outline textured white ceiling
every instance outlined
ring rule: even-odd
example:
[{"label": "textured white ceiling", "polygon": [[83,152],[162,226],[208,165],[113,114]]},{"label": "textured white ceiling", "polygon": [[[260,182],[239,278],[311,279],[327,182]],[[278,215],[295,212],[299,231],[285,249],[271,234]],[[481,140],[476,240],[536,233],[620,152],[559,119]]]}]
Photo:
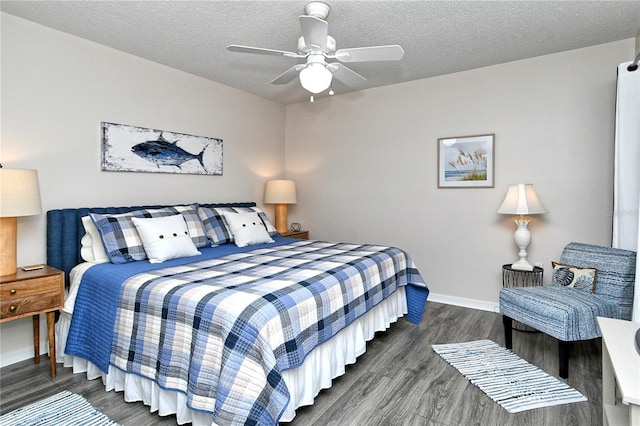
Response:
[{"label": "textured white ceiling", "polygon": [[[337,41],[338,48],[399,44],[405,49],[405,58],[399,62],[352,63],[348,66],[368,79],[367,83],[353,89],[335,82],[334,90],[338,93],[414,80],[634,37],[640,27],[640,1],[328,1],[331,11],[328,18],[329,32]],[[296,59],[227,52],[226,45],[236,44],[295,51],[300,31],[298,18],[308,1],[4,1],[0,3],[0,10],[113,48],[286,104],[307,99],[309,95],[300,85],[297,79],[284,86],[271,85],[270,81],[296,63]]]}]

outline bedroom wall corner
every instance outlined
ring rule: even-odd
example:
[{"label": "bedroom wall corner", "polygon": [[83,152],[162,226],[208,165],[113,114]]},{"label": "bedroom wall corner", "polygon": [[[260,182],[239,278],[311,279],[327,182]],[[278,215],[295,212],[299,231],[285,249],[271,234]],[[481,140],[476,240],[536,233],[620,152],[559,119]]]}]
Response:
[{"label": "bedroom wall corner", "polygon": [[[255,201],[261,206],[265,180],[284,174],[285,107],[278,103],[100,45],[2,12],[1,17],[1,111],[0,160],[5,167],[38,169],[43,210],[72,207],[209,202]],[[102,121],[118,123],[223,139],[223,176],[149,173],[101,172],[101,143],[100,126]],[[46,262],[45,213],[39,216],[20,218],[18,228],[18,263],[22,265]],[[0,325],[0,363],[4,366],[33,356],[31,323],[27,318]],[[46,350],[45,337],[41,332],[42,350]],[[43,315],[41,330],[46,330]]]}]

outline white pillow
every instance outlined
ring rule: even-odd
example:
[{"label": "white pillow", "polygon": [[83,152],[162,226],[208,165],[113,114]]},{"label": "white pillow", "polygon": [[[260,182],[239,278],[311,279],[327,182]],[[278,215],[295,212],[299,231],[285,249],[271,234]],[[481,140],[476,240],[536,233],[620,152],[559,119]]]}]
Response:
[{"label": "white pillow", "polygon": [[92,245],[92,237],[86,232],[81,239],[81,247],[80,251],[81,257],[84,261],[89,262],[94,262],[95,258]]},{"label": "white pillow", "polygon": [[257,213],[253,212],[242,213],[224,212],[224,218],[232,233],[235,244],[239,247],[244,247],[250,245],[265,243],[273,243],[274,241],[270,236]]},{"label": "white pillow", "polygon": [[136,228],[150,263],[159,263],[171,259],[199,255],[201,254],[196,247],[190,236],[186,222],[181,214],[169,216],[150,218],[142,218],[132,217],[131,220]]},{"label": "white pillow", "polygon": [[89,216],[88,215],[81,218],[82,223],[85,230],[85,234],[81,240],[81,255],[82,259],[88,262],[110,262],[105,250],[98,230]]}]

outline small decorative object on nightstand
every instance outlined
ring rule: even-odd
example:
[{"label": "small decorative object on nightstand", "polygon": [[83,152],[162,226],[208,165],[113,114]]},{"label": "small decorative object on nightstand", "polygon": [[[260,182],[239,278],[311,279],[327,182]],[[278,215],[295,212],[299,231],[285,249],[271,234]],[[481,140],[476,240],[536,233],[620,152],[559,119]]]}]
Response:
[{"label": "small decorative object on nightstand", "polygon": [[303,230],[295,230],[297,231],[291,230],[289,230],[285,232],[280,234],[281,236],[285,237],[301,239],[309,239],[309,231]]},{"label": "small decorative object on nightstand", "polygon": [[56,375],[55,352],[55,335],[54,330],[56,310],[62,309],[64,302],[64,273],[56,268],[46,266],[28,271],[18,268],[15,274],[0,276],[0,322],[4,322],[32,316],[34,338],[35,364],[40,362],[40,354],[39,315],[46,312],[49,345],[50,367],[50,374],[53,379]]},{"label": "small decorative object on nightstand", "polygon": [[[506,264],[502,266],[503,288],[519,287],[542,286],[543,284],[543,268],[536,266],[530,271],[514,269],[512,264]],[[534,331],[536,330],[519,322],[515,321],[513,323],[513,328],[520,331]]]}]

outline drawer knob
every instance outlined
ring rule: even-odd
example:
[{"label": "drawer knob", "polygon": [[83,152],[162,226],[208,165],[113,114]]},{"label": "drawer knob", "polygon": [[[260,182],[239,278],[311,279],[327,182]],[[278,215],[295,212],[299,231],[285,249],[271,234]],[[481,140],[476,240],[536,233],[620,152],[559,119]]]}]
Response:
[{"label": "drawer knob", "polygon": [[15,295],[17,293],[16,289],[10,289],[10,293],[11,295]]},{"label": "drawer knob", "polygon": [[9,311],[13,313],[14,312],[16,311],[17,307],[15,305],[11,305],[9,309]]}]

